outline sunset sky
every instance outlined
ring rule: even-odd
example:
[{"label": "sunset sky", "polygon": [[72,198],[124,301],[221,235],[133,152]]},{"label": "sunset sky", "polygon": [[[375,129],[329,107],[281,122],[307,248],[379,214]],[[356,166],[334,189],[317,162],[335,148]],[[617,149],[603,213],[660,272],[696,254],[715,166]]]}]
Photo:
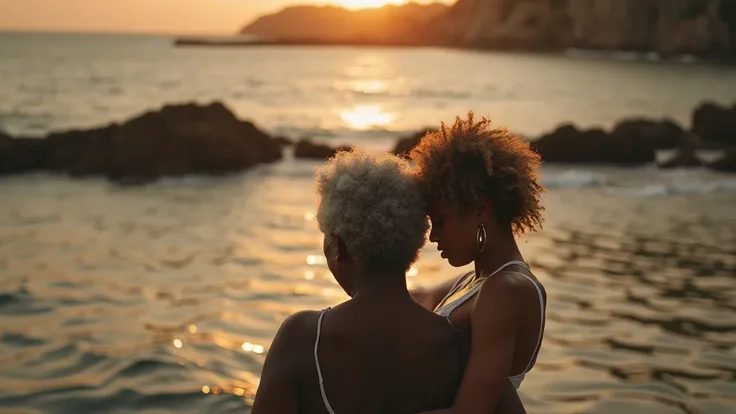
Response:
[{"label": "sunset sky", "polygon": [[[275,11],[289,4],[332,4],[358,8],[362,6],[379,6],[386,3],[403,3],[407,0],[0,0],[0,30],[49,31],[173,33],[184,34],[197,33],[230,34],[260,14]],[[414,0],[419,3],[429,3],[433,0]],[[451,3],[455,0],[436,0],[438,2]]]}]

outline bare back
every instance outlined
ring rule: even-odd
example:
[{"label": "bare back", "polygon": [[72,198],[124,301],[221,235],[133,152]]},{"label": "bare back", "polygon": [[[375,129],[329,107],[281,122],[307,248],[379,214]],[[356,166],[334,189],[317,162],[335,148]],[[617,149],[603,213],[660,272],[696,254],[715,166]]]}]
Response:
[{"label": "bare back", "polygon": [[[336,414],[353,413],[405,414],[451,406],[463,372],[466,349],[458,334],[445,319],[407,301],[378,308],[352,300],[324,313],[319,341],[318,356],[324,383],[325,395]],[[328,414],[321,392],[315,363],[304,377],[301,412],[312,414]],[[312,339],[316,339],[317,313],[314,318]]]}]

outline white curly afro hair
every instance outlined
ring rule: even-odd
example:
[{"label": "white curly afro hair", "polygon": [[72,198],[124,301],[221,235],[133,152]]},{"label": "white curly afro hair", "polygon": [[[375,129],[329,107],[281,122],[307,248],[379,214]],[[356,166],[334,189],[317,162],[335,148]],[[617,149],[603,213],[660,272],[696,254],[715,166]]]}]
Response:
[{"label": "white curly afro hair", "polygon": [[357,149],[349,151],[340,151],[324,165],[317,169],[315,179],[320,201],[316,217],[321,231],[327,236],[338,235],[344,242],[350,253],[364,270],[371,271],[401,270],[405,272],[418,257],[419,249],[424,245],[428,228],[425,203],[408,162],[388,153],[371,154]]}]

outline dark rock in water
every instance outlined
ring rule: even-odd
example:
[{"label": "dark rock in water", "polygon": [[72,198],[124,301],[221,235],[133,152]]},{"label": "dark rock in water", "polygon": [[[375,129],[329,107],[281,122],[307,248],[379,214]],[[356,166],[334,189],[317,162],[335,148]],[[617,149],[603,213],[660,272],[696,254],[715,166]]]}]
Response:
[{"label": "dark rock in water", "polygon": [[289,146],[294,145],[294,142],[288,138],[283,136],[278,136],[273,138],[274,141],[282,147],[285,147]]},{"label": "dark rock in water", "polygon": [[7,135],[0,133],[0,174],[9,174],[29,172],[47,169],[48,165],[48,152],[43,139],[37,138],[13,138]]},{"label": "dark rock in water", "polygon": [[707,164],[707,167],[714,170],[728,172],[736,172],[736,147],[732,147],[724,151],[724,156],[717,160],[711,163]]},{"label": "dark rock in water", "polygon": [[705,142],[722,144],[724,146],[736,146],[736,103],[733,108],[722,107],[717,104],[710,102],[705,102],[697,107],[692,114],[692,131],[700,137]]},{"label": "dark rock in water", "polygon": [[545,135],[532,143],[532,147],[539,153],[545,162],[557,163],[591,163],[630,164],[649,163],[655,161],[655,153],[657,149],[677,147],[680,143],[683,130],[671,121],[652,121],[640,119],[633,119],[624,121],[616,125],[610,134],[601,129],[579,130],[573,125],[563,125],[551,133]]},{"label": "dark rock in water", "polygon": [[349,150],[352,148],[348,146],[337,147],[339,148],[333,148],[327,145],[314,143],[307,139],[301,139],[296,145],[294,155],[296,158],[319,159],[328,159],[335,155],[339,150]]},{"label": "dark rock in water", "polygon": [[668,120],[660,121],[654,121],[643,119],[629,119],[616,124],[611,132],[611,136],[614,140],[623,141],[634,144],[645,144],[646,148],[661,149],[669,149],[676,148],[682,144],[683,134],[683,130],[680,126],[673,122]]},{"label": "dark rock in water", "polygon": [[658,161],[657,166],[664,169],[675,168],[700,167],[704,163],[696,156],[696,150],[700,139],[692,133],[687,132],[682,135],[682,141],[680,147],[675,150],[675,155],[671,158],[665,161]]},{"label": "dark rock in water", "polygon": [[273,162],[282,158],[281,146],[250,122],[239,121],[221,102],[203,106],[192,104],[166,106],[158,111],[149,112],[118,125],[114,124],[102,128],[51,133],[46,139],[14,139],[6,137],[0,139],[0,173],[14,173],[36,170],[61,171],[75,176],[102,175],[117,182],[141,183],[165,176],[178,176],[188,174],[221,174],[238,171],[263,163]]},{"label": "dark rock in water", "polygon": [[544,162],[559,163],[566,163],[605,162],[608,158],[609,137],[602,129],[594,129],[586,131],[579,130],[573,125],[567,124],[557,128],[556,130],[539,138],[531,144],[532,148],[540,154]]},{"label": "dark rock in water", "polygon": [[438,129],[431,128],[427,128],[410,136],[401,138],[397,141],[396,145],[392,152],[395,155],[399,156],[406,157],[413,148],[418,145],[422,138],[426,135],[431,132],[436,132]]}]

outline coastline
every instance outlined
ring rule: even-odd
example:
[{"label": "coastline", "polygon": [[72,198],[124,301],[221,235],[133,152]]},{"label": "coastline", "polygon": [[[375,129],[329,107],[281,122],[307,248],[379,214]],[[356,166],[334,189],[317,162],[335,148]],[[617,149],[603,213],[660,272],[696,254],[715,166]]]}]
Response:
[{"label": "coastline", "polygon": [[369,47],[392,48],[428,48],[503,53],[528,53],[546,55],[566,55],[574,58],[589,59],[645,61],[654,62],[670,62],[690,64],[695,63],[727,65],[736,65],[736,56],[728,53],[702,53],[685,51],[676,53],[665,53],[647,49],[590,48],[582,47],[559,47],[533,46],[517,44],[507,44],[500,42],[462,44],[450,42],[436,42],[413,39],[402,40],[388,39],[347,38],[338,40],[314,38],[261,38],[249,36],[237,35],[228,37],[216,36],[173,36],[172,46],[177,47],[211,47],[215,48],[226,47],[248,48],[259,47],[292,47],[296,46],[323,47]]}]

